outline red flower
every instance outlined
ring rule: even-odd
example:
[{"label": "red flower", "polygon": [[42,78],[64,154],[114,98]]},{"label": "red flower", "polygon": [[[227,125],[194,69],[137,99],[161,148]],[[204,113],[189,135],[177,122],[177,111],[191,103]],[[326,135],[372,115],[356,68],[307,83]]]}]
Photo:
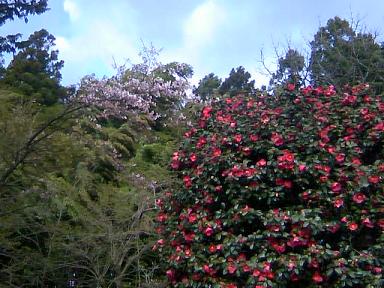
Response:
[{"label": "red flower", "polygon": [[257,135],[252,134],[252,135],[249,136],[250,140],[253,142],[255,142],[259,140],[259,136]]},{"label": "red flower", "polygon": [[337,208],[341,208],[339,207],[343,206],[344,202],[343,199],[339,198],[334,201],[334,206]]},{"label": "red flower", "polygon": [[352,164],[357,165],[358,166],[362,164],[360,160],[360,159],[355,157],[355,158],[352,159]]},{"label": "red flower", "polygon": [[290,180],[284,180],[283,186],[287,189],[291,189],[292,187],[292,181]]},{"label": "red flower", "polygon": [[294,91],[295,89],[295,84],[293,83],[288,83],[287,86],[287,90],[290,91]]},{"label": "red flower", "polygon": [[195,153],[192,153],[190,156],[190,160],[191,162],[195,162],[197,159],[197,157]]},{"label": "red flower", "polygon": [[160,222],[165,222],[167,219],[167,215],[164,213],[160,212],[157,216],[157,221]]},{"label": "red flower", "polygon": [[187,258],[192,256],[192,251],[188,248],[187,247],[184,251],[184,253]]},{"label": "red flower", "polygon": [[236,285],[232,283],[228,284],[227,283],[226,288],[237,288],[237,285]]},{"label": "red flower", "polygon": [[173,281],[175,278],[175,271],[174,269],[170,269],[166,271],[166,275],[170,281]]},{"label": "red flower", "polygon": [[242,135],[238,134],[234,136],[234,140],[236,143],[240,143],[242,140]]},{"label": "red flower", "polygon": [[184,238],[186,242],[191,242],[193,241],[195,237],[195,233],[192,232],[188,233],[183,232]]},{"label": "red flower", "polygon": [[382,272],[382,268],[380,267],[374,267],[372,270],[373,273],[377,274],[381,274]]},{"label": "red flower", "polygon": [[192,186],[192,182],[190,176],[187,175],[183,177],[184,184],[186,188],[190,188]]},{"label": "red flower", "polygon": [[197,143],[196,147],[199,149],[203,147],[207,142],[206,138],[202,136],[203,137],[200,137]]},{"label": "red flower", "polygon": [[363,193],[359,192],[355,194],[354,194],[352,198],[355,203],[359,204],[363,203],[366,199],[366,197]]},{"label": "red flower", "polygon": [[331,190],[336,193],[340,192],[342,188],[341,184],[337,182],[335,182],[331,184]]},{"label": "red flower", "polygon": [[254,269],[252,275],[252,276],[257,277],[258,277],[262,274],[261,273],[258,269]]},{"label": "red flower", "polygon": [[373,184],[376,184],[380,182],[380,177],[375,175],[371,176],[369,176],[368,179],[369,182]]},{"label": "red flower", "polygon": [[208,250],[209,250],[210,253],[214,253],[218,250],[217,249],[216,245],[212,244],[211,244]]},{"label": "red flower", "polygon": [[251,271],[251,268],[246,264],[245,264],[242,266],[243,272],[247,273]]},{"label": "red flower", "polygon": [[265,159],[260,159],[256,164],[257,166],[262,167],[266,166],[267,162]]},{"label": "red flower", "polygon": [[156,199],[155,202],[156,206],[160,207],[164,206],[162,205],[164,204],[162,199]]},{"label": "red flower", "polygon": [[302,164],[299,165],[299,170],[300,172],[304,172],[307,168],[306,165]]},{"label": "red flower", "polygon": [[335,158],[338,163],[340,163],[344,162],[345,158],[345,154],[341,153],[340,153],[338,154],[337,154]]},{"label": "red flower", "polygon": [[242,147],[242,151],[244,155],[248,156],[252,153],[252,149],[248,147],[244,147],[243,149]]},{"label": "red flower", "polygon": [[277,133],[272,133],[271,137],[271,141],[275,144],[273,145],[279,146],[283,145],[284,142],[282,137]]},{"label": "red flower", "polygon": [[189,223],[193,223],[197,221],[197,215],[194,213],[193,213],[189,215],[188,218]]},{"label": "red flower", "polygon": [[362,220],[362,224],[367,227],[369,228],[373,228],[374,226],[373,222],[368,218],[366,218]]},{"label": "red flower", "polygon": [[213,235],[214,231],[212,227],[208,226],[204,231],[204,234],[209,237]]},{"label": "red flower", "polygon": [[317,271],[313,274],[312,279],[315,283],[320,283],[324,281],[324,279],[322,275],[318,272]]},{"label": "red flower", "polygon": [[229,263],[227,267],[228,273],[231,274],[236,273],[234,272],[238,269],[237,268],[233,263]]},{"label": "red flower", "polygon": [[212,109],[213,108],[209,106],[205,106],[207,107],[204,107],[202,111],[203,117],[204,119],[208,119],[211,115],[210,116]]},{"label": "red flower", "polygon": [[216,148],[213,149],[213,157],[219,157],[220,156],[222,152],[221,149],[216,147]]},{"label": "red flower", "polygon": [[348,224],[348,229],[352,231],[356,231],[358,228],[358,224],[354,222],[352,222]]},{"label": "red flower", "polygon": [[176,160],[173,160],[171,163],[171,168],[175,170],[179,169],[180,165],[180,161]]}]

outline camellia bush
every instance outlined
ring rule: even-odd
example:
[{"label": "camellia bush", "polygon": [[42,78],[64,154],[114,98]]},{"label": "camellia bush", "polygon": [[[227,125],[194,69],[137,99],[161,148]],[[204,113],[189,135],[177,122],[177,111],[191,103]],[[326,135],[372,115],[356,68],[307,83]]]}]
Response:
[{"label": "camellia bush", "polygon": [[384,166],[383,148],[384,130],[384,97],[372,95],[369,86],[364,84],[354,87],[345,87],[340,93],[332,86],[300,89],[289,83],[281,92],[274,95],[239,95],[204,107],[197,125],[185,134],[185,139],[179,151],[173,154],[171,167],[178,172],[184,185],[179,190],[166,193],[163,199],[156,200],[160,210],[157,216],[159,239],[154,247],[165,257],[167,278],[170,287],[331,287],[382,287],[384,260],[384,201],[383,188]]}]

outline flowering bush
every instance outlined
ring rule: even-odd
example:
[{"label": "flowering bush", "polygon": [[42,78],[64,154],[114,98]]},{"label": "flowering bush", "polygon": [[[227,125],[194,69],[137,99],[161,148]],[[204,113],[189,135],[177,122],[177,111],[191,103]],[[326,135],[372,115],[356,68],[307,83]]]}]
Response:
[{"label": "flowering bush", "polygon": [[100,112],[98,116],[103,118],[116,117],[114,118],[126,119],[130,113],[146,113],[150,117],[155,119],[161,116],[155,107],[161,102],[167,102],[171,107],[183,100],[190,85],[188,79],[193,73],[191,66],[184,63],[173,62],[168,64],[162,64],[156,59],[160,52],[151,46],[151,48],[144,47],[141,54],[142,59],[142,63],[132,65],[128,70],[125,66],[120,67],[116,76],[109,78],[97,79],[94,75],[83,77],[78,91],[71,101],[77,101],[84,105],[97,108]]},{"label": "flowering bush", "polygon": [[185,140],[180,150],[174,153],[171,164],[172,169],[177,170],[183,181],[183,187],[157,201],[160,211],[157,217],[160,239],[155,246],[167,259],[169,265],[166,274],[172,287],[338,287],[378,287],[383,284],[384,246],[384,199],[383,190],[384,162],[382,149],[384,136],[384,100],[382,96],[371,96],[368,85],[349,87],[339,93],[332,87],[300,88],[289,85],[282,93],[275,95],[239,95],[203,108],[198,125],[185,134]]}]

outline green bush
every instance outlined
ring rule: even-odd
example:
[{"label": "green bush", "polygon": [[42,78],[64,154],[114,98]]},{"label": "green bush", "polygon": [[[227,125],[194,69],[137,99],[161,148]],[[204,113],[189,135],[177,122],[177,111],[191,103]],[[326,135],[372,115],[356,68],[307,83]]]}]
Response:
[{"label": "green bush", "polygon": [[371,96],[368,84],[346,88],[338,93],[333,86],[300,89],[289,83],[285,90],[273,95],[239,95],[203,108],[198,125],[186,133],[182,148],[173,154],[171,167],[177,170],[185,185],[178,190],[167,193],[164,198],[157,201],[160,211],[157,217],[158,231],[161,236],[154,248],[159,250],[169,264],[166,273],[171,287],[179,287],[379,287],[383,285],[384,245],[384,202],[383,189],[384,163],[383,159],[384,107],[383,96]]}]

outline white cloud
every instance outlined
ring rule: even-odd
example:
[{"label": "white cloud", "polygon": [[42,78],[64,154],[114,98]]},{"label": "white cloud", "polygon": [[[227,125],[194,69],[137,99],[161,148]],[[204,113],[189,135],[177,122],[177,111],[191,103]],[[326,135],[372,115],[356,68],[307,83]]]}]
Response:
[{"label": "white cloud", "polygon": [[215,0],[207,0],[195,8],[183,23],[183,36],[181,45],[174,49],[169,50],[165,49],[160,56],[161,60],[165,62],[177,61],[187,63],[191,65],[195,68],[195,72],[191,80],[192,85],[197,85],[198,82],[205,74],[211,71],[205,71],[207,68],[203,58],[208,56],[203,54],[208,52],[205,50],[209,44],[214,44],[219,37],[218,35],[220,27],[224,24],[227,19],[227,15],[225,9]]},{"label": "white cloud", "polygon": [[213,41],[215,34],[220,26],[224,21],[226,17],[224,7],[219,6],[217,2],[213,0],[208,0],[197,7],[187,19],[184,24],[184,46],[191,51],[201,48],[207,44]]},{"label": "white cloud", "polygon": [[63,3],[64,11],[66,11],[68,13],[71,20],[71,21],[75,21],[79,19],[80,15],[80,11],[78,6],[76,2],[73,0],[64,0],[64,5]]},{"label": "white cloud", "polygon": [[99,77],[105,76],[110,76],[116,73],[113,64],[121,65],[126,64],[128,59],[135,63],[138,61],[138,52],[137,45],[139,43],[139,38],[136,33],[135,19],[125,0],[116,3],[118,7],[101,5],[101,0],[99,2],[95,0],[94,5],[88,6],[90,1],[70,0],[65,0],[64,5],[65,9],[69,14],[71,18],[71,23],[66,29],[72,32],[67,36],[62,34],[56,37],[56,44],[60,53],[59,57],[64,60],[65,64],[62,73],[65,80],[65,84],[75,84],[82,77],[94,73]]},{"label": "white cloud", "polygon": [[55,44],[56,42],[56,48],[62,53],[70,49],[70,44],[66,38],[59,36],[56,38]]},{"label": "white cloud", "polygon": [[[65,64],[63,70],[63,74],[69,83],[76,81],[82,76],[96,72],[102,73],[101,71],[110,75],[116,72],[113,67],[115,63],[118,65],[126,64],[128,59],[135,63],[138,59],[138,51],[134,45],[135,41],[126,34],[111,23],[107,21],[97,20],[89,24],[82,32],[71,38],[67,38],[60,36],[56,37],[56,45],[60,52],[60,58],[64,60]],[[100,77],[104,75],[96,75]]]}]

